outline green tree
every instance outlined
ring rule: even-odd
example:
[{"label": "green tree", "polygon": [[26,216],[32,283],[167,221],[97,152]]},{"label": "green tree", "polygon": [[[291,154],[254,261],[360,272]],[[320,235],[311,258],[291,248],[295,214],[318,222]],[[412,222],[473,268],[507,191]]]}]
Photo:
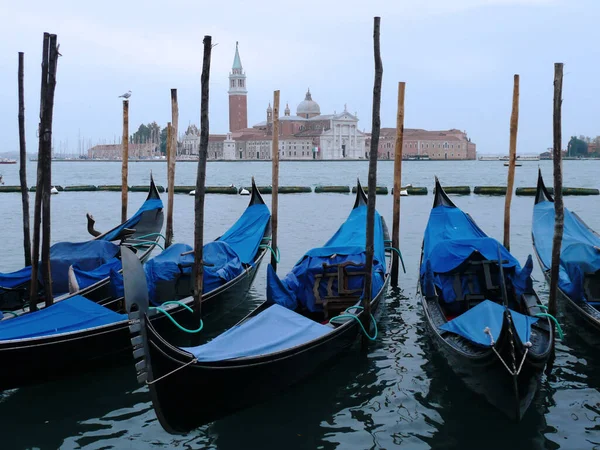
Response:
[{"label": "green tree", "polygon": [[574,157],[587,155],[588,149],[588,144],[582,139],[577,138],[576,136],[572,136],[568,144],[567,151],[568,156]]},{"label": "green tree", "polygon": [[166,155],[166,151],[167,133],[167,127],[165,127],[161,130],[160,135],[160,153],[164,155]]}]

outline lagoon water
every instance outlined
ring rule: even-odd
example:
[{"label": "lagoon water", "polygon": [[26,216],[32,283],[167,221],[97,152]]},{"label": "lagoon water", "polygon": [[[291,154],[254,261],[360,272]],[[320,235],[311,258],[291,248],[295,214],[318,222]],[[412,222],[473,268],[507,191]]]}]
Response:
[{"label": "lagoon water", "polygon": [[[400,241],[407,272],[400,277],[401,288],[391,290],[382,308],[378,340],[365,352],[356,346],[307,381],[266,402],[182,436],[172,436],[163,431],[153,411],[147,389],[137,384],[133,367],[115,367],[59,381],[0,393],[0,449],[81,449],[211,448],[220,449],[365,449],[369,448],[448,449],[600,449],[600,356],[594,344],[563,316],[559,317],[567,336],[557,346],[557,359],[551,376],[544,377],[537,397],[521,423],[511,423],[480,398],[470,393],[436,352],[427,333],[416,294],[421,241],[431,206],[434,174],[446,185],[505,185],[507,169],[501,162],[413,162],[403,164],[403,184],[428,187],[429,195],[402,197]],[[282,194],[279,199],[280,273],[286,273],[306,250],[324,243],[347,216],[353,203],[352,194]],[[92,212],[99,230],[110,228],[120,216],[120,192],[64,192],[52,197],[52,241],[87,239],[85,212]],[[368,162],[281,162],[280,185],[353,185],[358,177],[367,184]],[[22,264],[20,194],[0,193],[0,225],[3,231],[0,271],[18,270]],[[53,185],[120,184],[120,162],[53,162]],[[208,163],[207,185],[249,185],[252,175],[259,185],[270,185],[271,167],[269,162]],[[470,213],[487,234],[502,240],[504,198],[473,195],[452,197],[457,206]],[[205,239],[215,239],[235,221],[247,205],[248,197],[225,195],[207,195]],[[512,207],[511,249],[522,264],[533,249],[530,238],[533,197],[514,197]],[[593,161],[564,161],[564,186],[599,188],[600,163]],[[193,237],[193,196],[175,195],[175,240],[191,244]],[[600,196],[565,198],[565,206],[576,212],[593,228],[600,231]],[[129,185],[147,184],[151,170],[158,185],[166,185],[166,163],[129,163]],[[552,161],[526,162],[516,169],[515,186],[535,186],[538,166],[551,186]],[[229,318],[232,324],[260,302],[265,293],[266,264],[261,267],[249,297]],[[177,163],[176,185],[195,185],[196,163]],[[392,188],[393,162],[383,161],[378,163],[378,184]],[[392,195],[377,196],[377,208],[392,228]],[[18,165],[0,166],[6,185],[18,184]],[[537,263],[533,274],[539,294],[546,301],[548,290]],[[132,214],[146,197],[143,193],[129,193],[129,207]],[[34,184],[35,163],[29,163],[28,182]],[[0,370],[11,370],[0,362]],[[270,206],[270,195],[263,196]]]}]

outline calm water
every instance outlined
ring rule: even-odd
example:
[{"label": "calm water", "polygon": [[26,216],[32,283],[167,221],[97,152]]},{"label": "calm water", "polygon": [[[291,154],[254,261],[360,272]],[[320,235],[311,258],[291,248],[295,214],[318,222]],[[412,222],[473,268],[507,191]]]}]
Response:
[{"label": "calm water", "polygon": [[[270,449],[319,448],[330,449],[403,448],[481,449],[600,448],[600,355],[575,327],[562,319],[567,333],[565,341],[558,344],[556,366],[552,376],[543,380],[540,392],[521,424],[513,424],[467,390],[432,347],[415,294],[421,241],[432,200],[433,175],[437,174],[445,185],[505,185],[506,169],[501,162],[407,162],[403,167],[403,183],[429,187],[429,195],[401,198],[401,245],[408,272],[401,275],[401,289],[390,291],[379,325],[379,338],[366,353],[354,348],[315,376],[274,399],[211,424],[182,437],[165,434],[155,416],[145,387],[137,386],[133,367],[115,367],[75,378],[0,394],[0,449],[41,448],[132,449],[159,448]],[[352,195],[315,193],[280,196],[280,273],[286,273],[306,250],[325,242],[348,214],[354,200]],[[108,229],[120,215],[120,193],[99,192],[91,193],[62,193],[52,197],[52,240],[87,240],[85,211],[95,215],[98,229]],[[367,184],[367,162],[282,162],[280,185],[353,184],[357,176]],[[0,272],[16,269],[22,265],[20,194],[0,194],[0,223],[4,232]],[[57,163],[53,165],[53,184],[120,184],[120,163]],[[259,184],[271,184],[269,163],[208,163],[207,185],[248,184],[253,174]],[[460,207],[469,212],[487,233],[501,240],[504,198],[471,195],[453,198]],[[217,237],[240,215],[247,203],[248,197],[211,195],[206,197],[206,239]],[[533,197],[513,198],[511,248],[522,263],[532,251],[530,235]],[[599,161],[564,161],[564,185],[579,187],[598,187]],[[193,233],[193,197],[178,194],[175,198],[175,239],[191,244]],[[600,229],[600,197],[566,197],[566,204],[595,229]],[[146,184],[151,169],[158,184],[166,185],[165,163],[130,163],[130,184]],[[534,186],[539,165],[550,184],[552,172],[551,161],[527,162],[517,168],[515,186]],[[247,304],[232,313],[232,323],[261,301],[265,287],[265,264],[259,272]],[[179,163],[176,184],[195,184],[195,163]],[[392,162],[379,162],[378,185],[392,186]],[[377,207],[391,227],[392,196],[377,197]],[[0,166],[7,184],[18,184],[18,166]],[[534,273],[538,290],[545,300],[548,291],[537,264]],[[144,193],[129,193],[131,213],[144,201]],[[35,170],[32,163],[28,174],[31,185]]]}]

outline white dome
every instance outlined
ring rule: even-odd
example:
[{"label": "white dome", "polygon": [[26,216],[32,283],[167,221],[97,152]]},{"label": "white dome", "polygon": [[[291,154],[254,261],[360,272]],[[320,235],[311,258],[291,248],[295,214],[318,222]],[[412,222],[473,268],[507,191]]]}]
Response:
[{"label": "white dome", "polygon": [[320,115],[320,107],[317,102],[313,101],[311,95],[310,90],[308,90],[306,94],[305,100],[300,103],[297,108],[296,114],[299,116],[303,116],[308,114],[311,115]]}]

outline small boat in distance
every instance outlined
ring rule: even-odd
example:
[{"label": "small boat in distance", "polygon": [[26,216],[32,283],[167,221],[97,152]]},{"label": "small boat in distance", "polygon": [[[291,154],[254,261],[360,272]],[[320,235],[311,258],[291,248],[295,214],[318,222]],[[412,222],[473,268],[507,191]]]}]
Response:
[{"label": "small boat in distance", "polygon": [[16,164],[17,161],[13,159],[4,158],[0,158],[0,164]]},{"label": "small boat in distance", "polygon": [[[521,165],[523,164],[518,161],[516,161],[515,164],[516,168],[517,167],[523,166]],[[504,166],[508,167],[509,166],[509,162],[504,162]]]}]

